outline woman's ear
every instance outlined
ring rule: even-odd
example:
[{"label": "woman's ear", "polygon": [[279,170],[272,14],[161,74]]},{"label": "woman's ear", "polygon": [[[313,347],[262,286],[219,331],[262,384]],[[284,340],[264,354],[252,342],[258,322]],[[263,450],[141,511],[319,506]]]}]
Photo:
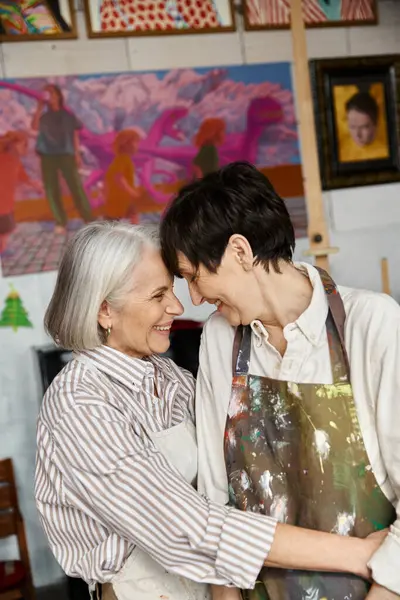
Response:
[{"label": "woman's ear", "polygon": [[228,244],[235,259],[241,266],[246,272],[252,270],[254,261],[254,256],[250,245],[247,239],[243,236],[239,234],[235,234],[230,237]]},{"label": "woman's ear", "polygon": [[107,301],[103,301],[100,307],[98,314],[98,322],[103,329],[107,330],[108,328],[112,326],[111,317],[111,310],[109,305]]}]

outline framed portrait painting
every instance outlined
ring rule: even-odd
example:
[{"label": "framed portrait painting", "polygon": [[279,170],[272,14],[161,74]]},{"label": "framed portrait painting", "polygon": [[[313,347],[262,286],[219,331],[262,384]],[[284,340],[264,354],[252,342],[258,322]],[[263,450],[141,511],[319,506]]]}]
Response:
[{"label": "framed portrait painting", "polygon": [[88,0],[84,0],[88,36],[92,38],[101,37],[142,36],[149,35],[183,34],[230,32],[235,30],[234,4],[232,0]]},{"label": "framed portrait painting", "polygon": [[[321,27],[367,25],[377,24],[377,0],[302,0],[303,15],[306,27]],[[283,29],[290,27],[290,0],[244,0],[244,18],[246,30]]]},{"label": "framed portrait painting", "polygon": [[400,134],[399,124],[400,110],[400,56],[381,56],[377,57],[316,60],[310,63],[321,175],[323,189],[329,189],[389,182],[400,180],[400,163],[399,156]]},{"label": "framed portrait painting", "polygon": [[73,4],[73,0],[0,0],[0,42],[25,41],[30,41],[77,38],[77,31]]}]

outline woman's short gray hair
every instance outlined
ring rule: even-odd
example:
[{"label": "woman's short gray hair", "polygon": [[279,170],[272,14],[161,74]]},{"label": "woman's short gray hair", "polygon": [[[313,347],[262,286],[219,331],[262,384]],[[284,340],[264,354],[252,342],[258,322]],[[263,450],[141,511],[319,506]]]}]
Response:
[{"label": "woman's short gray hair", "polygon": [[158,226],[141,226],[118,222],[103,221],[92,223],[82,228],[68,243],[60,265],[54,292],[46,312],[44,322],[46,330],[59,345],[66,349],[77,351],[98,347],[105,342],[105,333],[98,323],[98,314],[103,301],[107,301],[112,307],[117,309],[123,304],[125,296],[132,288],[132,273],[139,260],[146,244],[159,249]]}]

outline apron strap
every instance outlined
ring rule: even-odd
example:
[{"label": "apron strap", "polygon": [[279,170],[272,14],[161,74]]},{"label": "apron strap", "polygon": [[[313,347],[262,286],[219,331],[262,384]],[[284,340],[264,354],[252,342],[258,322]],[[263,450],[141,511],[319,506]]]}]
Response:
[{"label": "apron strap", "polygon": [[251,338],[252,332],[250,326],[239,326],[236,330],[234,340],[232,358],[232,370],[233,376],[240,375],[247,375],[249,370],[250,357],[251,351]]},{"label": "apron strap", "polygon": [[238,326],[235,331],[233,348],[232,355],[232,373],[234,377],[236,374],[237,361],[243,333],[243,328],[242,326]]},{"label": "apron strap", "polygon": [[[344,339],[345,323],[346,316],[342,299],[334,282],[327,272],[320,268],[316,267],[320,275],[324,287],[328,302],[330,312],[339,338],[344,364],[348,379],[350,380],[350,367]],[[332,358],[332,344],[334,340],[328,339],[331,356]]]}]

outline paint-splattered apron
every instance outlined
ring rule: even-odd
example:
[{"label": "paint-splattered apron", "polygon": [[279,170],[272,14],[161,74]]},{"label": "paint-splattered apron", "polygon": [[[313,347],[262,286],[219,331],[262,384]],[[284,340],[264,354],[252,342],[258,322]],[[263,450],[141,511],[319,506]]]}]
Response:
[{"label": "paint-splattered apron", "polygon": [[[342,301],[334,283],[325,272],[319,271],[330,306],[326,323],[334,384],[303,384],[281,381],[249,374],[251,343],[251,327],[239,328],[236,334],[233,355],[234,375],[225,433],[225,455],[229,485],[230,504],[240,509],[274,516],[281,522],[321,531],[364,537],[375,530],[389,526],[395,519],[394,508],[383,494],[374,476],[364,445],[350,383],[349,366],[344,343],[344,327],[345,315]],[[367,595],[369,584],[360,578],[347,574],[333,574],[263,568],[254,590],[243,591],[244,598],[251,600],[277,600],[363,600]]]}]

